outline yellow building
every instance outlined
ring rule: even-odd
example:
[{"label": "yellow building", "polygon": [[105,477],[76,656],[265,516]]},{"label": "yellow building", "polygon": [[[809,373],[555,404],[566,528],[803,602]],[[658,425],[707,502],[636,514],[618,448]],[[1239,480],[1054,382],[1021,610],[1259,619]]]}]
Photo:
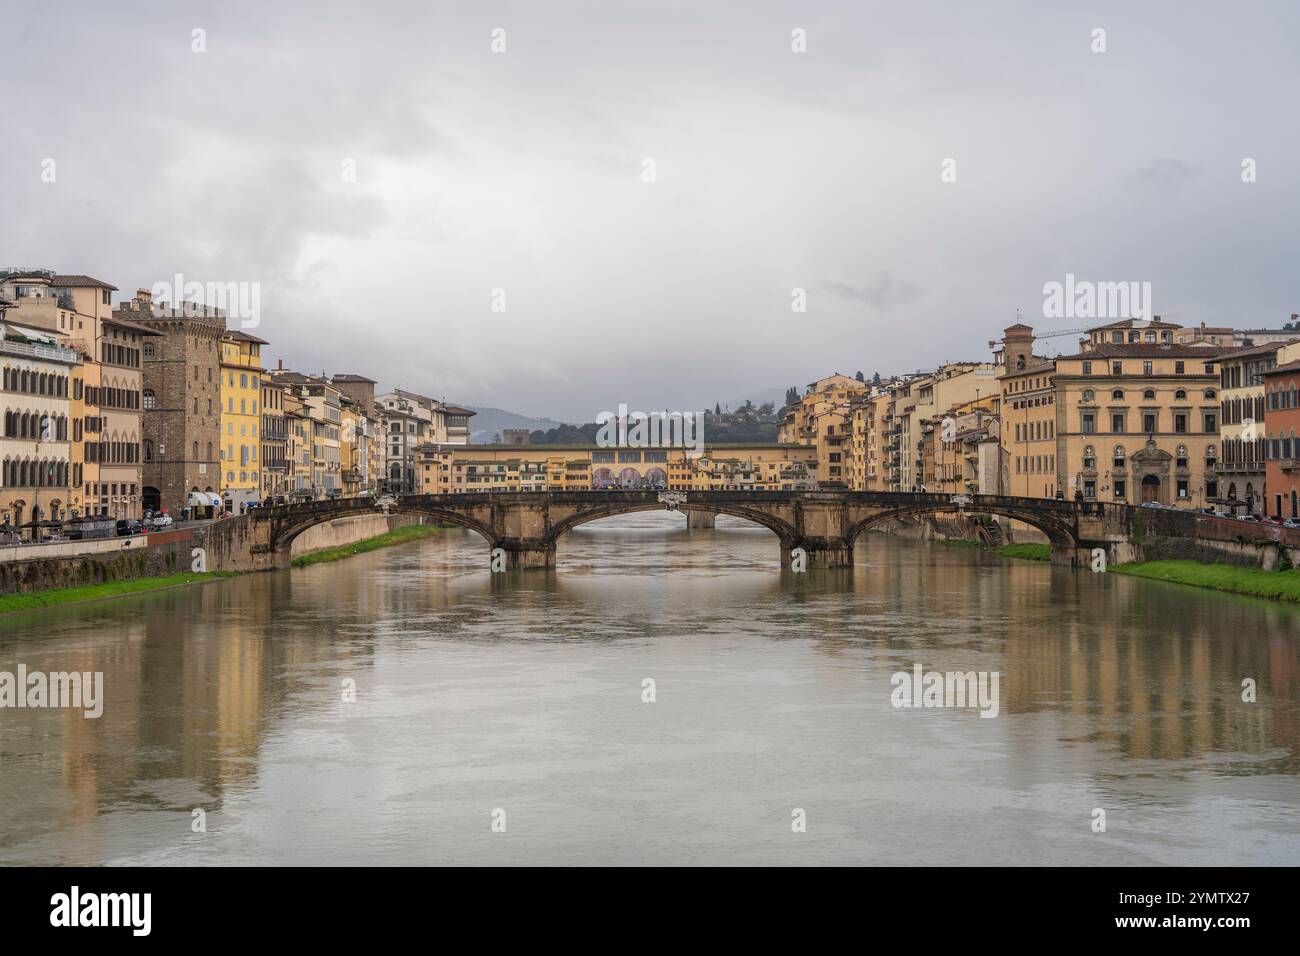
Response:
[{"label": "yellow building", "polygon": [[364,477],[365,467],[361,457],[364,444],[362,438],[365,427],[363,417],[357,404],[345,396],[340,395],[340,423],[339,446],[340,477],[343,495],[349,497],[359,495],[365,491]]},{"label": "yellow building", "polygon": [[262,377],[261,348],[265,341],[242,331],[232,330],[222,335],[220,364],[221,494],[227,509],[238,514],[261,500],[261,446],[260,442]]},{"label": "yellow building", "polygon": [[727,490],[790,490],[815,487],[815,449],[801,445],[720,444],[706,447],[698,457],[679,449],[602,448],[592,445],[422,445],[416,450],[420,492],[430,494],[466,493],[484,491],[568,491],[600,489]]},{"label": "yellow building", "polygon": [[1054,385],[1056,366],[1052,360],[1033,355],[1035,340],[1032,328],[1021,322],[1005,329],[1001,350],[995,353],[996,365],[1000,372],[1001,442],[1006,468],[1004,493],[1015,496],[1052,498],[1066,495],[1066,487],[1057,468],[1058,447],[1057,442],[1058,412]]}]

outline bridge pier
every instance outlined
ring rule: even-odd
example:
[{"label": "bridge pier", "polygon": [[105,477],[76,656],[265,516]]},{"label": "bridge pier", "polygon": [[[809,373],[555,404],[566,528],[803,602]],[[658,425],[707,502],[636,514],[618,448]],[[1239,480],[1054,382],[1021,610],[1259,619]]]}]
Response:
[{"label": "bridge pier", "polygon": [[714,513],[695,510],[686,511],[688,531],[693,530],[699,530],[714,529],[716,526],[716,516]]},{"label": "bridge pier", "polygon": [[555,569],[557,548],[553,541],[539,545],[529,544],[523,545],[511,543],[502,543],[493,548],[494,556],[498,548],[505,552],[506,566],[509,570],[546,569]]},{"label": "bridge pier", "polygon": [[842,540],[805,540],[791,545],[782,544],[782,566],[784,570],[794,570],[796,566],[795,562],[801,558],[803,568],[851,568],[853,564],[853,546]]}]

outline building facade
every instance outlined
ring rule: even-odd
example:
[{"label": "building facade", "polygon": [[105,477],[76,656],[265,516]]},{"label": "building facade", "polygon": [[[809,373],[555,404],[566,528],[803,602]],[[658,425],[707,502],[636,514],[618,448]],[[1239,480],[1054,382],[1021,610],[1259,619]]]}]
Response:
[{"label": "building facade", "polygon": [[261,364],[261,348],[267,342],[238,329],[224,332],[221,339],[221,457],[222,479],[220,492],[226,509],[236,515],[262,501],[261,448],[260,442],[262,381],[265,372]]},{"label": "building facade", "polygon": [[142,505],[148,509],[165,511],[175,516],[211,517],[221,484],[220,462],[221,440],[221,337],[225,331],[225,318],[219,310],[191,303],[154,302],[150,290],[140,289],[130,301],[119,306],[115,316],[156,333],[142,347]]},{"label": "building facade", "polygon": [[1264,374],[1276,366],[1300,359],[1300,342],[1292,340],[1248,347],[1225,352],[1220,358],[1220,432],[1221,444],[1218,471],[1221,476],[1220,503],[1230,512],[1264,515],[1267,498],[1266,465],[1267,440],[1265,427],[1266,401]]},{"label": "building facade", "polygon": [[1265,394],[1264,425],[1266,437],[1266,469],[1265,486],[1267,490],[1265,509],[1268,516],[1279,519],[1300,519],[1300,361],[1292,360],[1261,372]]},{"label": "building facade", "polygon": [[0,301],[0,407],[3,411],[3,430],[0,434],[0,533],[6,541],[20,538],[38,540],[43,536],[39,524],[29,527],[34,522],[59,521],[69,517],[68,499],[72,480],[70,431],[73,370],[80,366],[80,354],[60,345],[57,334],[5,320],[7,301]]}]

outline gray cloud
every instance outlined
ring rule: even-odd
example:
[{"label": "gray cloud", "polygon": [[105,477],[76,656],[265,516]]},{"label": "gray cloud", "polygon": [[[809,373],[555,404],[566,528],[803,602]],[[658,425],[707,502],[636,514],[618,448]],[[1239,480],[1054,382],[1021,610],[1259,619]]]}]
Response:
[{"label": "gray cloud", "polygon": [[899,279],[886,271],[876,272],[871,282],[864,284],[851,284],[829,281],[823,283],[823,287],[834,294],[850,301],[859,302],[878,308],[885,308],[914,301],[920,297],[921,291],[917,286],[903,279]]},{"label": "gray cloud", "polygon": [[[1041,286],[1070,272],[1096,280],[1147,278],[1184,321],[1276,326],[1298,308],[1292,277],[1298,200],[1295,125],[1281,122],[1300,92],[1291,57],[1300,25],[1294,4],[1257,3],[1248,17],[1210,3],[1093,4],[1083,11],[1022,1],[999,6],[828,2],[645,6],[576,2],[209,3],[11,3],[6,7],[6,142],[0,153],[0,262],[98,274],[128,292],[179,272],[199,281],[260,281],[269,359],[310,370],[353,370],[461,401],[577,419],[614,406],[699,408],[764,383],[786,387],[837,369],[894,370],[981,355],[1018,307],[1040,315]],[[1105,24],[1109,53],[1091,53],[1090,30]],[[807,314],[790,312],[793,288],[811,289]],[[1240,161],[1258,160],[1259,182],[1240,183]],[[807,53],[790,52],[792,28],[807,29]],[[506,29],[507,53],[491,53],[490,30]],[[206,29],[207,53],[191,53],[192,29]],[[42,159],[57,160],[57,182],[40,181]],[[940,182],[940,162],[956,159],[957,181]],[[507,311],[491,311],[493,289],[506,290]],[[355,160],[356,182],[342,180],[343,160]],[[655,182],[643,182],[644,160],[654,160]]]}]

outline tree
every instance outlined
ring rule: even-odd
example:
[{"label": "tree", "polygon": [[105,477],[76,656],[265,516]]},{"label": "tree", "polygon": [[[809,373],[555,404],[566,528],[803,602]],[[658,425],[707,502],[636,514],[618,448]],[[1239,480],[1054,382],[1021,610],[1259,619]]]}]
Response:
[{"label": "tree", "polygon": [[865,382],[865,376],[863,371],[859,370],[855,377],[857,381],[861,382]]},{"label": "tree", "polygon": [[873,374],[872,384],[878,386],[881,384],[881,377],[878,371]]},{"label": "tree", "polygon": [[715,403],[715,408],[714,412],[715,416],[721,416],[721,408],[720,403]]},{"label": "tree", "polygon": [[799,399],[798,390],[796,386],[792,386],[787,389],[785,397],[785,406],[790,406],[798,403]]}]

